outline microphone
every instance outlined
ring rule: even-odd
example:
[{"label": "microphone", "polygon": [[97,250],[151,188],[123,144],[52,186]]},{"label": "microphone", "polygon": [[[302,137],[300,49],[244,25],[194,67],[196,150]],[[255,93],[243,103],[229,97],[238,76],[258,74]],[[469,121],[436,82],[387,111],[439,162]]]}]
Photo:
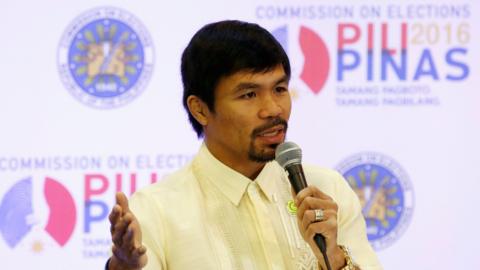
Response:
[{"label": "microphone", "polygon": [[[289,180],[296,194],[308,186],[306,180],[301,162],[302,156],[302,152],[299,146],[292,142],[285,142],[277,146],[275,153],[275,159],[286,171],[288,175]],[[322,253],[328,270],[330,270],[330,266],[326,252],[326,244],[324,236],[320,234],[316,234],[314,237],[314,240],[317,245]]]}]

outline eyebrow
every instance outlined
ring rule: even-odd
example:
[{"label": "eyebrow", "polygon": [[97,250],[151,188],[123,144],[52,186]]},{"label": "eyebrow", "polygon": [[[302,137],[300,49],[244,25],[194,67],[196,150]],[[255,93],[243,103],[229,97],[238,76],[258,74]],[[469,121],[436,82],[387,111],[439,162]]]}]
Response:
[{"label": "eyebrow", "polygon": [[[260,85],[256,83],[246,82],[241,82],[243,83],[239,83],[234,89],[234,92],[238,92],[247,89],[255,89],[260,87]],[[288,83],[289,81],[289,77],[286,75],[285,75],[279,79],[276,81],[275,81],[274,85],[277,85],[283,83]]]}]

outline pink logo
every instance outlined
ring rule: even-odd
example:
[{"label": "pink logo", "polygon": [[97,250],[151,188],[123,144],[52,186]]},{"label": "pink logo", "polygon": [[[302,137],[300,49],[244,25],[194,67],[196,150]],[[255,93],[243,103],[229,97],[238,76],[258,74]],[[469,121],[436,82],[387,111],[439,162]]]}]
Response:
[{"label": "pink logo", "polygon": [[74,201],[71,195],[63,185],[56,181],[48,177],[47,176],[44,188],[45,197],[50,210],[50,214],[48,219],[48,223],[45,229],[56,241],[60,246],[64,246],[67,242],[72,234],[76,223],[76,213]]},{"label": "pink logo", "polygon": [[[9,189],[3,197],[0,206],[0,232],[8,245],[13,248],[29,233],[35,224],[31,220],[31,216],[34,216],[33,197],[33,185],[32,177],[27,178],[19,181]],[[44,196],[49,209],[49,214],[47,224],[44,229],[60,246],[64,246],[70,238],[73,232],[76,222],[76,208],[73,198],[66,188],[59,182],[47,176],[44,183]]]},{"label": "pink logo", "polygon": [[[305,60],[304,61],[302,70],[299,78],[305,83],[314,94],[318,94],[322,89],[325,84],[329,74],[330,64],[330,59],[328,50],[326,45],[322,38],[317,33],[305,26],[300,26],[298,41],[301,50]],[[289,35],[287,26],[282,26],[271,32],[289,55]]]}]

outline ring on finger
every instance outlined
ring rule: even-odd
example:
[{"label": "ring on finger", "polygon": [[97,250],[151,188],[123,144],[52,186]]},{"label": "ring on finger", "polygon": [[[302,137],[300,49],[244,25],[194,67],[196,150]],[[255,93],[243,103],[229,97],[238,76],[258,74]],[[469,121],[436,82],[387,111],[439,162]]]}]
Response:
[{"label": "ring on finger", "polygon": [[315,216],[313,223],[314,222],[320,222],[320,221],[324,220],[325,216],[324,215],[324,211],[321,209],[316,209],[314,210]]}]

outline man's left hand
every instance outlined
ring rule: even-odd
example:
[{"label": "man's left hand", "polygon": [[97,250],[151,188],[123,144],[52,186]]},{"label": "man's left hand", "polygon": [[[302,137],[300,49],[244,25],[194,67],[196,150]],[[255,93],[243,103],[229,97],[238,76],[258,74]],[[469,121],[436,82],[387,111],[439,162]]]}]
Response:
[{"label": "man's left hand", "polygon": [[[308,187],[299,192],[296,196],[294,194],[295,204],[297,207],[297,222],[302,236],[312,249],[322,269],[327,269],[325,263],[323,256],[314,239],[315,234],[321,234],[325,237],[327,250],[327,255],[332,269],[339,269],[345,265],[345,259],[342,251],[337,244],[337,233],[338,229],[337,220],[337,215],[338,207],[331,197],[322,192],[314,186],[308,186]],[[316,220],[315,208],[323,210],[323,220]]]}]

